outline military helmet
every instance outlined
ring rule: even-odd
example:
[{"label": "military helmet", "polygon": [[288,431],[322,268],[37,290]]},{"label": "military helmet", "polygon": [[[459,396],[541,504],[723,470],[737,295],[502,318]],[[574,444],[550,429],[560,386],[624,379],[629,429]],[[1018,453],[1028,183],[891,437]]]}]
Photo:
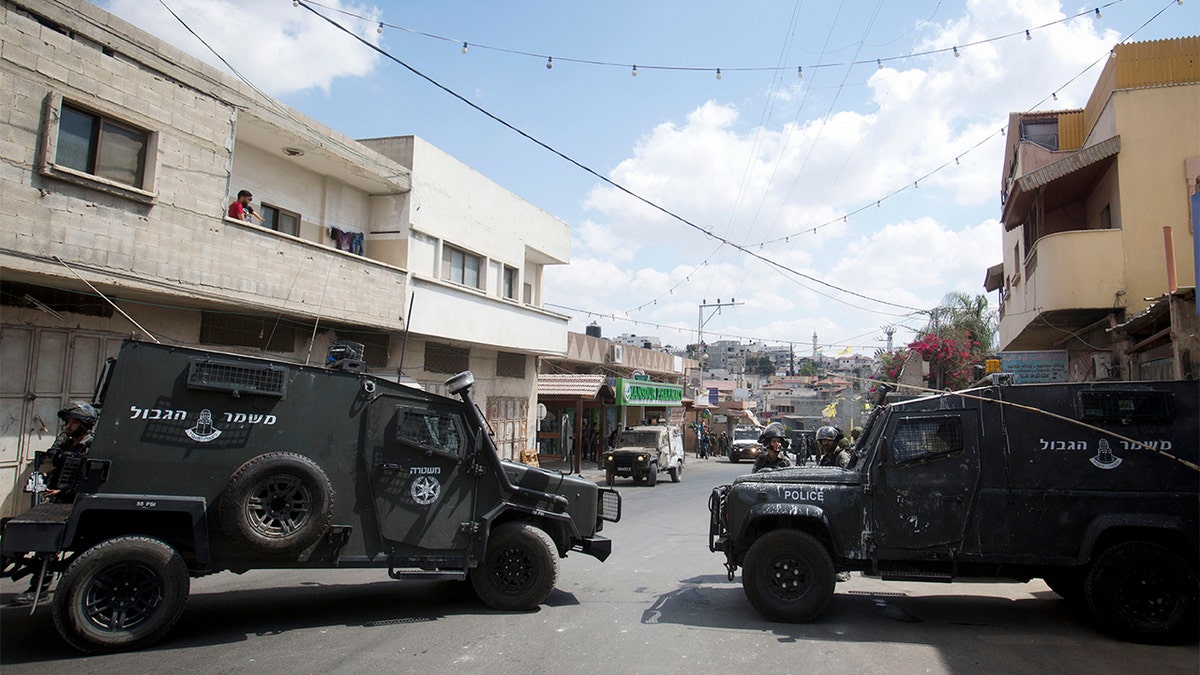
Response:
[{"label": "military helmet", "polygon": [[825,439],[836,441],[842,436],[841,432],[835,427],[831,426],[821,426],[816,433],[816,441],[827,440]]},{"label": "military helmet", "polygon": [[82,401],[72,401],[68,406],[58,411],[57,416],[64,422],[73,418],[89,428],[95,425],[98,419],[98,414],[95,408],[89,403]]},{"label": "military helmet", "polygon": [[783,448],[788,447],[788,437],[782,424],[775,422],[768,425],[761,433],[759,437],[758,442],[763,445],[767,445],[768,441],[773,438],[777,438],[781,439]]}]

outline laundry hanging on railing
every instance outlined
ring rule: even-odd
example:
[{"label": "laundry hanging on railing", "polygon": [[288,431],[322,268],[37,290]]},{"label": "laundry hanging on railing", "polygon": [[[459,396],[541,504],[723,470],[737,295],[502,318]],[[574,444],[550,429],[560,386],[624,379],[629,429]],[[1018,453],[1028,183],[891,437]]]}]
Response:
[{"label": "laundry hanging on railing", "polygon": [[345,231],[338,228],[330,228],[328,236],[336,241],[336,249],[353,253],[359,255],[364,255],[364,234],[360,232]]}]

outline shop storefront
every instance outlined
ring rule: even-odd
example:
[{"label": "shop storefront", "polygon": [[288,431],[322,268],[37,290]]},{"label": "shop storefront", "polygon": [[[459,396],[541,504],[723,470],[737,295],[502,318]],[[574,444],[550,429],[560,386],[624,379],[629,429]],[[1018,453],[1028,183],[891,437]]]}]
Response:
[{"label": "shop storefront", "polygon": [[584,462],[595,462],[605,446],[617,419],[614,392],[604,375],[543,374],[538,377],[538,402],[546,412],[539,420],[536,441],[539,456],[555,457],[570,460],[574,468],[578,470]]},{"label": "shop storefront", "polygon": [[616,404],[620,410],[620,424],[627,427],[643,424],[671,424],[682,425],[684,421],[684,410],[682,400],[683,389],[682,385],[647,381],[649,380],[617,378],[615,382]]}]

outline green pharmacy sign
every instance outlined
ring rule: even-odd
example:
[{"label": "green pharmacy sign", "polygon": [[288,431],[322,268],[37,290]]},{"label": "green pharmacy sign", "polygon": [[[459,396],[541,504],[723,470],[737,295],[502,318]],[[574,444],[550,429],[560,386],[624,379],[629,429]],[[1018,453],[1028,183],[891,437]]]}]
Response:
[{"label": "green pharmacy sign", "polygon": [[676,385],[618,378],[617,382],[616,393],[617,404],[624,406],[678,406],[682,404],[682,385]]}]

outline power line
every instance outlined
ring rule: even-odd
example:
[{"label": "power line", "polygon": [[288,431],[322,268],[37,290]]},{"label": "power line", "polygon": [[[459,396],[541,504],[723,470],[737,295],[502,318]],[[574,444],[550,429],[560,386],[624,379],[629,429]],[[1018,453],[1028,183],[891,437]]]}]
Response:
[{"label": "power line", "polygon": [[733,72],[796,72],[800,78],[806,69],[810,71],[821,69],[866,65],[878,65],[915,57],[942,54],[958,54],[967,48],[1016,37],[1030,38],[1034,32],[1083,17],[1098,16],[1099,11],[1124,2],[1124,0],[1114,0],[1061,19],[1007,33],[947,47],[906,54],[840,62],[790,65],[757,66],[673,65],[648,65],[644,63],[562,56],[528,50],[502,47],[453,38],[373,19],[350,11],[309,0],[293,0],[293,6],[302,6],[327,19],[311,7],[318,7],[362,21],[379,29],[389,28],[454,45],[460,45],[463,53],[476,49],[525,57],[548,63],[565,63],[625,69],[635,74],[647,71],[728,73]]},{"label": "power line", "polygon": [[883,300],[841,287],[796,270],[763,256],[708,229],[702,227],[624,186],[494,114],[383,49],[371,43],[329,18],[316,11],[305,0],[295,0],[297,5],[306,9],[362,44],[404,68],[501,125],[601,181],[656,210],[710,238],[730,246],[775,268],[843,293],[881,304],[912,311],[920,311],[916,308]]}]

